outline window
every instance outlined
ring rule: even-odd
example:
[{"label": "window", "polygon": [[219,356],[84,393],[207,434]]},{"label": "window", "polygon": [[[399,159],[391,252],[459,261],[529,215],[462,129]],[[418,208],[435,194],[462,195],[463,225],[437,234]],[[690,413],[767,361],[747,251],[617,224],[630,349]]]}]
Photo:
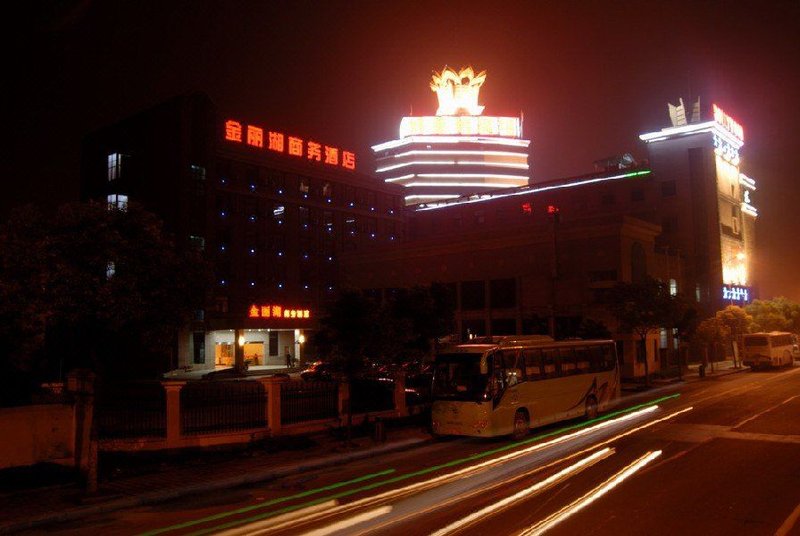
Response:
[{"label": "window", "polygon": [[603,206],[607,206],[614,205],[615,203],[615,197],[613,193],[604,193],[601,197],[601,203]]},{"label": "window", "polygon": [[662,197],[666,197],[675,196],[677,192],[676,189],[676,183],[675,179],[670,181],[665,181],[661,182],[661,191]]},{"label": "window", "polygon": [[195,235],[189,235],[189,243],[191,248],[197,251],[203,251],[205,247],[205,241],[204,237]]},{"label": "window", "polygon": [[612,269],[613,270],[595,270],[589,272],[589,282],[598,282],[617,281],[617,271]]},{"label": "window", "polygon": [[115,264],[112,260],[107,263],[106,270],[106,279],[109,280],[115,275]]},{"label": "window", "polygon": [[128,196],[123,194],[110,194],[107,196],[108,210],[115,210],[126,211],[128,203]]},{"label": "window", "polygon": [[206,180],[206,171],[205,167],[197,165],[190,165],[191,176],[194,181],[203,182]]},{"label": "window", "polygon": [[541,351],[538,349],[529,349],[523,351],[523,358],[526,378],[530,381],[535,381],[543,378],[541,367]]},{"label": "window", "polygon": [[512,308],[516,306],[516,281],[513,277],[508,279],[501,279],[491,280],[490,285],[490,299],[492,308]]},{"label": "window", "polygon": [[573,375],[577,373],[576,356],[573,348],[569,347],[570,348],[559,348],[559,356],[561,363],[561,373],[564,375]]},{"label": "window", "polygon": [[485,281],[466,281],[461,283],[461,310],[477,310],[485,308]]},{"label": "window", "polygon": [[122,172],[123,164],[127,156],[120,153],[112,153],[107,155],[107,178],[109,182],[122,178]]},{"label": "window", "polygon": [[333,227],[334,223],[332,211],[323,211],[323,224],[326,232],[330,233],[333,231]]},{"label": "window", "polygon": [[308,207],[300,206],[299,209],[299,222],[302,229],[308,229],[310,222],[310,213]]},{"label": "window", "polygon": [[347,215],[345,218],[345,233],[350,236],[355,236],[357,229],[357,223],[355,217],[352,215]]},{"label": "window", "polygon": [[644,190],[640,189],[634,189],[632,190],[631,191],[631,201],[644,201],[645,197]]},{"label": "window", "polygon": [[669,282],[669,291],[671,296],[676,296],[678,291],[678,287],[676,279],[670,279]]},{"label": "window", "polygon": [[580,374],[587,373],[593,371],[592,355],[589,347],[575,347],[576,365],[576,372]]},{"label": "window", "polygon": [[271,331],[267,334],[269,335],[268,342],[268,346],[269,356],[278,356],[278,332]]},{"label": "window", "polygon": [[634,242],[631,247],[631,278],[632,282],[636,283],[644,281],[647,275],[646,255],[643,246],[638,242]]},{"label": "window", "polygon": [[193,332],[193,364],[205,364],[205,333],[201,332]]},{"label": "window", "polygon": [[556,348],[545,348],[541,350],[542,354],[542,378],[554,378],[560,375],[558,367],[557,357],[558,351]]},{"label": "window", "polygon": [[677,217],[671,216],[662,218],[662,233],[667,234],[673,233],[677,232],[678,228],[678,222]]},{"label": "window", "polygon": [[504,319],[492,319],[491,321],[492,335],[512,335],[516,334],[516,320],[512,318]]}]

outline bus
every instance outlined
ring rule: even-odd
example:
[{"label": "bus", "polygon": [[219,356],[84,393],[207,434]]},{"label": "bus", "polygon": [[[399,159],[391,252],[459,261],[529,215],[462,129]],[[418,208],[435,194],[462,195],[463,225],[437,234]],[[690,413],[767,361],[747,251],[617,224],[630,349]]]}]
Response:
[{"label": "bus", "polygon": [[752,369],[770,367],[791,366],[797,351],[796,340],[792,333],[772,331],[774,332],[762,332],[747,334],[742,336],[743,350],[742,363]]},{"label": "bus", "polygon": [[581,416],[594,418],[620,396],[620,379],[614,340],[573,340],[557,342],[546,336],[509,336],[473,340],[445,348],[435,357],[433,379],[432,432],[436,435],[459,435],[485,437],[511,434],[515,438],[524,437],[531,428]]}]

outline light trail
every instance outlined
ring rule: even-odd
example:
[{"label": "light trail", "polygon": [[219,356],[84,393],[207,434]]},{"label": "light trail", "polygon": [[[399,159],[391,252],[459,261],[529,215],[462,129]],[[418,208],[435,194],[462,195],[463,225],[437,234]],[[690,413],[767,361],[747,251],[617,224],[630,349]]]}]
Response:
[{"label": "light trail", "polygon": [[[612,412],[594,419],[560,428],[525,440],[510,443],[500,447],[408,473],[323,497],[297,505],[292,505],[276,510],[229,522],[207,529],[203,529],[191,534],[199,535],[212,533],[295,511],[329,501],[347,497],[365,491],[432,473],[438,470],[463,464],[509,450],[571,430],[585,428],[595,423],[613,420],[618,416],[629,417],[641,410],[654,411],[658,403],[679,397],[681,393],[675,393],[624,409]],[[304,492],[295,495],[284,497],[170,526],[143,533],[142,536],[149,536],[190,527],[277,504],[283,502],[304,497],[337,488],[394,472],[394,468],[388,470]],[[537,444],[535,449],[540,449],[542,444]]]},{"label": "light trail", "polygon": [[500,501],[492,504],[457,521],[431,534],[431,536],[442,536],[460,530],[482,518],[496,513],[511,505],[516,501],[541,492],[609,456],[615,452],[609,448],[605,448],[565,468],[551,476]]},{"label": "light trail", "polygon": [[286,528],[294,522],[305,517],[336,506],[338,502],[333,500],[321,503],[281,515],[269,518],[247,525],[247,526],[229,530],[218,533],[217,536],[250,536],[267,531],[274,531]]},{"label": "light trail", "polygon": [[387,514],[391,512],[392,506],[383,506],[363,513],[339,522],[329,525],[325,527],[304,533],[304,536],[326,536],[376,518]]},{"label": "light trail", "polygon": [[542,534],[568,518],[582,509],[588,506],[624,481],[660,455],[662,451],[658,450],[647,453],[627,466],[600,485],[581,497],[529,528],[521,532],[519,536],[536,536]]}]

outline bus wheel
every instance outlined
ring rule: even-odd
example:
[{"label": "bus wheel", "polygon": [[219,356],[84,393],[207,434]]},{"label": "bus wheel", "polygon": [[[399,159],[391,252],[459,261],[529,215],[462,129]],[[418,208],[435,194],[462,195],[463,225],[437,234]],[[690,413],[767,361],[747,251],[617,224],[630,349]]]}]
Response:
[{"label": "bus wheel", "polygon": [[588,397],[586,401],[585,413],[585,417],[590,420],[595,419],[598,415],[598,407],[597,400],[593,397]]},{"label": "bus wheel", "polygon": [[529,432],[530,426],[527,411],[521,409],[516,411],[514,418],[512,437],[515,439],[520,439],[526,436]]}]

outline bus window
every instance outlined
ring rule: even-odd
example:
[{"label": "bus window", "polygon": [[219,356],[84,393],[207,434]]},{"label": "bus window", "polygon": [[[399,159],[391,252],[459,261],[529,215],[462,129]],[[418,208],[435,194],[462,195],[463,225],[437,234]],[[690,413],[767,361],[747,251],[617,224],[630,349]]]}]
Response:
[{"label": "bus window", "polygon": [[564,348],[560,348],[559,353],[561,364],[561,371],[562,375],[573,375],[577,373],[575,354],[572,347],[568,347]]},{"label": "bus window", "polygon": [[590,349],[587,347],[576,347],[575,350],[576,358],[576,362],[577,372],[581,374],[592,372],[593,368],[592,367]]},{"label": "bus window", "polygon": [[555,348],[545,348],[541,350],[542,354],[542,364],[543,378],[554,378],[559,376],[558,362],[557,357],[558,350]]},{"label": "bus window", "polygon": [[522,352],[524,360],[525,370],[526,376],[528,380],[533,381],[539,380],[543,378],[541,366],[541,351],[538,349],[527,349]]},{"label": "bus window", "polygon": [[614,345],[606,344],[601,346],[603,358],[602,364],[603,366],[602,370],[609,371],[615,369],[616,365],[616,359],[614,349]]}]

